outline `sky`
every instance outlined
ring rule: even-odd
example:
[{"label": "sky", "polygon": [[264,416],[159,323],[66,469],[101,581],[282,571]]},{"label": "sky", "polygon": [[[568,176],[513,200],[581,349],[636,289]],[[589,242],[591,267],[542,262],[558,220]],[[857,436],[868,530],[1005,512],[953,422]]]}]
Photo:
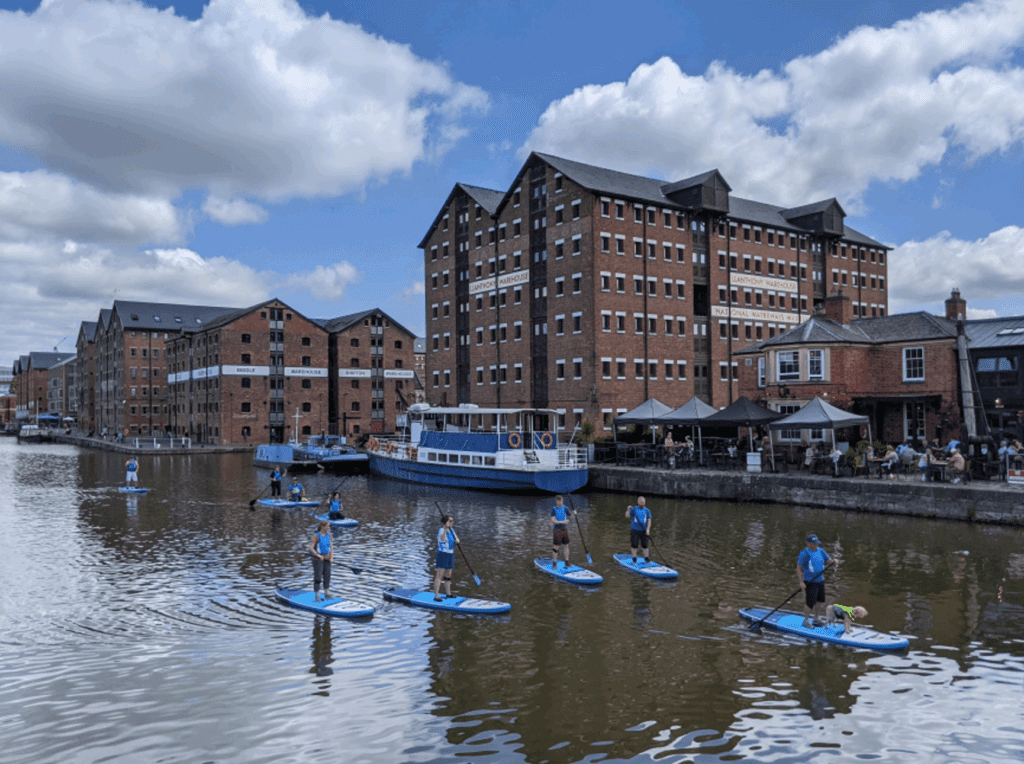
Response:
[{"label": "sky", "polygon": [[890,312],[942,311],[942,301],[958,286],[974,317],[1024,314],[1024,2],[667,2],[663,0],[518,2],[295,2],[291,0],[215,0],[208,2],[0,1],[0,366],[32,350],[73,350],[80,324],[117,299],[245,307],[275,295],[308,317],[328,318],[378,306],[418,335],[424,327],[422,238],[456,182],[506,190],[531,150],[672,181],[718,167],[737,195],[786,206],[839,198],[851,226],[890,246]]}]

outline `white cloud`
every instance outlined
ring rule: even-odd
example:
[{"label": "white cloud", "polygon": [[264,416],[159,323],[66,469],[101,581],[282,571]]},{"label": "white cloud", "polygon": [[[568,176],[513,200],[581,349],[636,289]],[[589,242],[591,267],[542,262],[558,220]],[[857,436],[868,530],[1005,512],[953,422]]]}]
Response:
[{"label": "white cloud", "polygon": [[997,311],[993,309],[977,309],[969,307],[968,306],[966,318],[971,320],[975,320],[996,318],[1000,317]]},{"label": "white cloud", "polygon": [[484,91],[455,81],[444,66],[417,57],[407,46],[391,42],[328,15],[309,17],[294,0],[211,0],[196,22],[131,0],[53,1],[42,3],[33,13],[0,11],[0,140],[41,159],[47,166],[95,186],[119,192],[172,197],[184,189],[205,189],[221,199],[256,198],[272,201],[304,196],[344,194],[410,169],[416,160],[440,155],[465,133],[464,116],[488,108]]},{"label": "white cloud", "polygon": [[212,219],[226,226],[231,226],[251,224],[260,224],[266,221],[268,217],[266,210],[259,206],[240,199],[225,200],[211,195],[203,205],[203,210]]},{"label": "white cloud", "polygon": [[1002,150],[1024,139],[1024,69],[1011,65],[1024,40],[1024,4],[1016,0],[992,0],[919,15],[887,29],[858,28],[818,54],[794,59],[778,70],[741,75],[716,61],[703,75],[686,75],[669,57],[638,67],[626,82],[585,86],[548,106],[519,155],[535,149],[642,174],[656,174],[673,181],[717,166],[738,194],[792,205],[836,195],[851,213],[861,211],[861,197],[872,181],[901,182],[916,178],[925,167],[940,162],[951,147],[962,147],[971,158]]},{"label": "white cloud", "polygon": [[895,248],[889,257],[891,313],[901,312],[926,303],[942,303],[954,288],[959,288],[964,299],[970,304],[972,300],[989,300],[1020,296],[1024,291],[1024,227],[1007,226],[979,240],[967,241],[954,238],[946,230],[926,240],[906,242]]},{"label": "white cloud", "polygon": [[167,199],[133,194],[101,192],[83,183],[75,182],[64,176],[44,171],[27,172],[0,172],[0,240],[22,241],[40,238],[66,238],[83,242],[176,243],[183,239],[183,224],[177,211]]},{"label": "white cloud", "polygon": [[396,300],[407,303],[413,303],[416,298],[425,294],[425,282],[421,280],[415,282],[403,290],[400,294],[395,296]]},{"label": "white cloud", "polygon": [[329,266],[318,266],[312,271],[298,273],[289,275],[286,281],[287,287],[291,289],[307,289],[314,298],[324,301],[338,301],[344,298],[347,287],[359,279],[359,272],[350,262],[342,261]]}]

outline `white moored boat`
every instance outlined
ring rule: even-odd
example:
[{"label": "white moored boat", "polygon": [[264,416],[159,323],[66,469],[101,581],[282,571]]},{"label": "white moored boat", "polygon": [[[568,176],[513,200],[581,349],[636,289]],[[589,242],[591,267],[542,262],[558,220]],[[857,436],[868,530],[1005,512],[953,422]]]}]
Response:
[{"label": "white moored boat", "polygon": [[399,437],[371,437],[367,443],[370,471],[381,475],[412,482],[501,491],[542,491],[567,494],[584,486],[588,480],[587,450],[572,444],[559,442],[558,412],[547,409],[505,409],[468,406],[450,407],[431,407],[425,404],[415,404],[408,409],[408,428]]}]

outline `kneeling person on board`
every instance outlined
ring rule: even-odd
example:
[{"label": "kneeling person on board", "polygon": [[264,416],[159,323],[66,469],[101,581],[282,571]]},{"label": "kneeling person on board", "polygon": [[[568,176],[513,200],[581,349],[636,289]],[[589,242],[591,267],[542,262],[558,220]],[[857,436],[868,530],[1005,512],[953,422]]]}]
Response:
[{"label": "kneeling person on board", "polygon": [[852,625],[856,618],[863,618],[867,616],[868,612],[864,607],[858,606],[844,606],[834,602],[827,610],[827,622],[830,627],[838,621],[841,627],[847,628]]},{"label": "kneeling person on board", "polygon": [[819,538],[814,534],[809,534],[806,539],[806,548],[799,553],[797,564],[797,573],[801,589],[805,591],[805,602],[803,627],[812,628],[811,615],[820,616],[825,601],[824,570],[831,558],[824,550],[819,547]]},{"label": "kneeling person on board", "polygon": [[313,558],[314,586],[315,601],[321,601],[320,588],[322,581],[324,589],[324,597],[331,599],[330,589],[331,567],[333,560],[333,547],[329,521],[321,520],[312,538],[308,550]]},{"label": "kneeling person on board", "polygon": [[443,525],[439,530],[437,536],[437,550],[435,558],[435,575],[433,588],[435,601],[442,601],[439,591],[443,579],[446,591],[446,597],[451,597],[451,578],[454,566],[454,546],[460,542],[454,531],[454,518],[450,514],[444,516]]},{"label": "kneeling person on board", "polygon": [[341,520],[345,517],[341,511],[341,500],[339,491],[335,491],[330,498],[329,511],[328,516],[330,520]]},{"label": "kneeling person on board", "polygon": [[[568,509],[564,506],[562,495],[556,495],[555,504],[552,508],[550,521],[553,529],[552,568],[556,570],[559,551],[563,551],[565,566],[569,567],[569,556]],[[575,509],[571,514],[576,515]]]},{"label": "kneeling person on board", "polygon": [[289,495],[292,501],[304,501],[305,499],[303,485],[296,480],[289,485]]},{"label": "kneeling person on board", "polygon": [[637,554],[638,548],[642,548],[642,555],[644,564],[649,564],[649,534],[652,522],[652,516],[650,511],[646,506],[645,498],[641,495],[637,500],[637,505],[627,507],[625,516],[630,520],[630,544],[633,564],[637,563]]},{"label": "kneeling person on board", "polygon": [[138,486],[138,462],[132,457],[126,463],[126,475],[125,486],[127,487],[134,483]]}]

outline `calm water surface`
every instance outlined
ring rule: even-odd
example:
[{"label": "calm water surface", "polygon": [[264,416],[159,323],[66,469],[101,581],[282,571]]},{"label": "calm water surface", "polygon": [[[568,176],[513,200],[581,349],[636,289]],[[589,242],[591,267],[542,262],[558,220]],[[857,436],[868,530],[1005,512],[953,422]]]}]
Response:
[{"label": "calm water surface", "polygon": [[[337,557],[363,570],[358,576],[336,562],[334,590],[379,607],[370,621],[329,620],[283,606],[272,597],[277,585],[311,585],[310,565],[302,552],[314,525],[302,510],[249,512],[248,503],[267,483],[246,456],[143,457],[141,479],[154,492],[139,498],[117,494],[125,457],[61,446],[22,446],[0,438],[0,738],[3,762],[389,762],[764,761],[1003,762],[1024,760],[1024,531],[783,507],[652,500],[657,545],[682,575],[677,583],[650,582],[618,568],[609,557],[627,546],[626,497],[599,493],[576,497],[585,540],[606,583],[592,591],[557,581],[534,570],[531,559],[549,551],[549,499],[450,492],[357,476],[346,485],[348,512],[363,524],[336,534]],[[912,636],[910,652],[884,656],[750,632],[737,618],[737,607],[778,603],[795,589],[795,557],[812,529],[844,561],[829,590],[869,610],[868,624]],[[458,559],[455,592],[512,601],[510,616],[482,618],[437,614],[382,601],[381,590],[396,585],[427,587],[432,577],[432,537],[439,525],[434,499],[455,513],[457,530],[484,587],[476,588]],[[309,493],[325,493],[339,482],[333,475],[303,477]],[[573,557],[584,559],[575,528]]]}]

